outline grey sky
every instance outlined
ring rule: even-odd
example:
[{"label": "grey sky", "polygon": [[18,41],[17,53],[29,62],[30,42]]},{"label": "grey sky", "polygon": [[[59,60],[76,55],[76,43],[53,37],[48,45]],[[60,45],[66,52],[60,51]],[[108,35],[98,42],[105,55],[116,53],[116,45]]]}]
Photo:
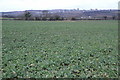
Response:
[{"label": "grey sky", "polygon": [[74,9],[78,8],[82,10],[84,9],[88,9],[86,10],[91,9],[116,9],[118,8],[118,4],[119,0],[0,0],[0,12],[12,11],[16,11],[29,10],[36,10],[51,9]]}]

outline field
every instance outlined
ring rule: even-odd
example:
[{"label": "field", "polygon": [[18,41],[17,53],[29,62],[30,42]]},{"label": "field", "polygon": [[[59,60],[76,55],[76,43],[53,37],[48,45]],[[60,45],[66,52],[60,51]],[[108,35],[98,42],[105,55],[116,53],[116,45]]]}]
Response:
[{"label": "field", "polygon": [[3,64],[2,68],[3,74],[3,78],[11,78],[15,77],[22,78],[57,78],[79,78],[86,78],[90,77],[101,78],[111,78],[118,77],[118,65],[117,67],[118,59],[118,25],[117,21],[109,20],[110,21],[106,20],[102,21],[3,21],[2,38],[2,56]]}]

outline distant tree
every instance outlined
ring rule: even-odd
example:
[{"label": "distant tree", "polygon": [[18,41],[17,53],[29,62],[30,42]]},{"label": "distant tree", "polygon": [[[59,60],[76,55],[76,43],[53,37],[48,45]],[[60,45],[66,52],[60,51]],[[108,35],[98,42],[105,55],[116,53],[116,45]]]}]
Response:
[{"label": "distant tree", "polygon": [[35,20],[40,20],[40,17],[35,17]]},{"label": "distant tree", "polygon": [[48,10],[43,10],[42,13],[45,14],[49,12]]},{"label": "distant tree", "polygon": [[112,16],[112,18],[114,21],[116,17],[114,16]]},{"label": "distant tree", "polygon": [[42,17],[42,20],[46,21],[48,19],[46,17]]},{"label": "distant tree", "polygon": [[105,21],[107,18],[107,16],[104,16]]},{"label": "distant tree", "polygon": [[25,11],[24,17],[25,15],[25,20],[29,20],[31,16],[31,13],[27,11]]},{"label": "distant tree", "polygon": [[56,15],[55,18],[55,20],[60,20],[60,16]]},{"label": "distant tree", "polygon": [[94,9],[89,9],[92,11]]},{"label": "distant tree", "polygon": [[120,20],[120,13],[118,13],[118,15],[117,19]]},{"label": "distant tree", "polygon": [[42,13],[43,17],[47,17],[46,18],[48,17],[48,12],[50,11],[46,10],[43,10]]},{"label": "distant tree", "polygon": [[76,20],[76,18],[72,17],[71,20]]},{"label": "distant tree", "polygon": [[56,19],[54,17],[50,17],[49,20],[52,21]]},{"label": "distant tree", "polygon": [[76,9],[79,11],[79,8]]},{"label": "distant tree", "polygon": [[97,17],[94,17],[94,21],[96,18]]},{"label": "distant tree", "polygon": [[62,17],[61,20],[64,20],[64,17]]}]

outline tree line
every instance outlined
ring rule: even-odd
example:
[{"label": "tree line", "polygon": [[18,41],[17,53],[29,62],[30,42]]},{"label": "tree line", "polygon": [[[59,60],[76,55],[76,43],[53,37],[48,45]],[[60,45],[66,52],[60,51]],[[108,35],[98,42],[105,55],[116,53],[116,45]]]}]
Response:
[{"label": "tree line", "polygon": [[[73,16],[67,16],[67,17],[63,15],[66,14],[66,13],[60,15],[59,13],[49,13],[49,11],[48,10],[44,10],[40,13],[42,14],[37,14],[35,17],[35,14],[29,11],[24,11],[23,15],[22,13],[21,16],[16,16],[18,17],[13,16],[15,20],[37,20],[41,21],[39,20],[44,21],[48,21],[49,19],[49,21],[64,20],[115,20],[119,19],[117,16],[113,15],[112,16],[104,15],[100,17],[96,16],[92,16],[92,17],[89,15],[86,16],[82,18],[82,16],[80,19],[80,16],[76,16],[76,14],[73,18]],[[8,17],[12,17],[10,16],[5,16]]]}]

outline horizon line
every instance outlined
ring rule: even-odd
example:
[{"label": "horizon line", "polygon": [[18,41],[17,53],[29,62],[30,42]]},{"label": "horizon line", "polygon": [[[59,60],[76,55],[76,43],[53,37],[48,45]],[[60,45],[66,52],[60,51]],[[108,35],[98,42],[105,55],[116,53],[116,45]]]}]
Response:
[{"label": "horizon line", "polygon": [[[98,8],[94,9],[84,9],[74,8],[72,9],[38,9],[41,10],[120,10],[118,9],[96,9]],[[35,10],[39,10],[37,9],[30,9],[28,10],[18,10],[6,11],[0,11],[1,12],[13,12],[22,11],[26,11]]]}]

